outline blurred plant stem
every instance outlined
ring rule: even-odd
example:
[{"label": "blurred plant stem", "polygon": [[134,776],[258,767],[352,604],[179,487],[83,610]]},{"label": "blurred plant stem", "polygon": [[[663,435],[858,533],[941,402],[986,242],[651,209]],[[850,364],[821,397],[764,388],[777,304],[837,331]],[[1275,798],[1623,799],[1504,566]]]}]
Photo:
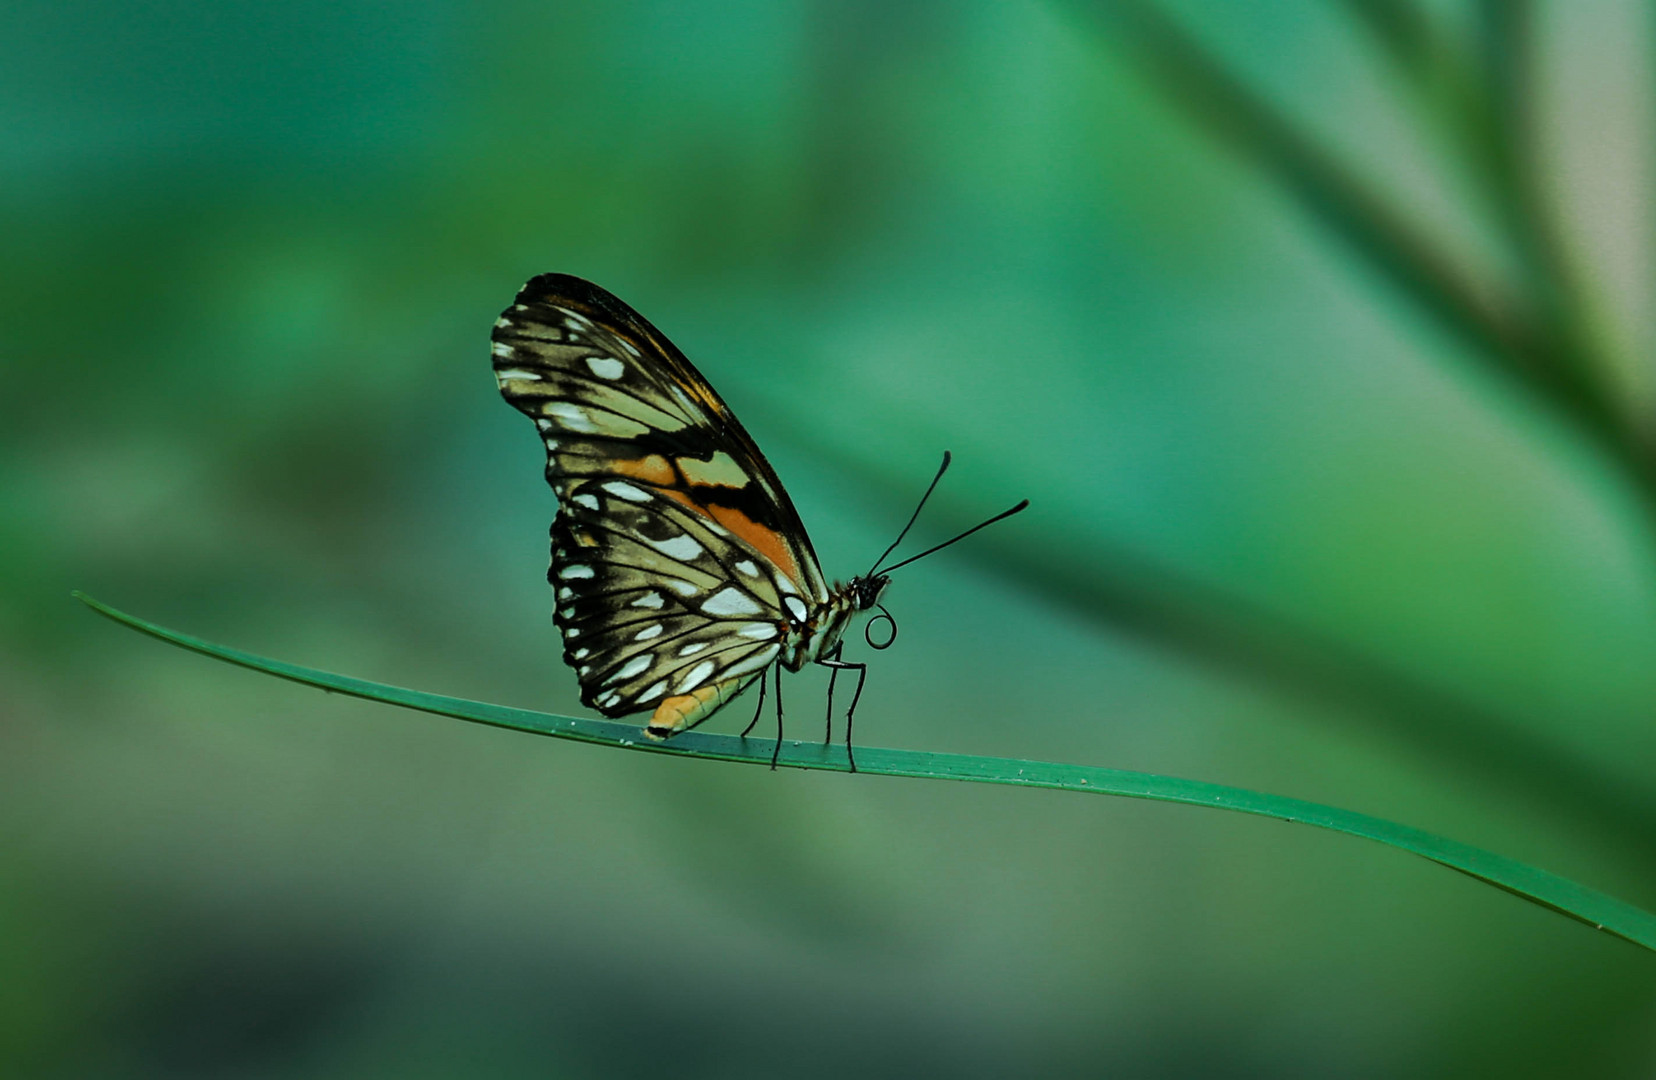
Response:
[{"label": "blurred plant stem", "polygon": [[1532,11],[1528,0],[1481,0],[1478,48],[1459,50],[1422,9],[1406,0],[1344,0],[1355,20],[1369,30],[1426,104],[1426,111],[1453,133],[1447,144],[1477,188],[1518,268],[1516,282],[1480,281],[1392,202],[1370,186],[1150,0],[1098,0],[1084,9],[1098,28],[1137,63],[1148,79],[1214,137],[1252,163],[1370,268],[1467,347],[1467,354],[1578,429],[1605,454],[1638,493],[1656,547],[1656,460],[1639,424],[1611,386],[1609,365],[1597,354],[1544,192],[1535,147]]},{"label": "blurred plant stem", "polygon": [[[1559,742],[1529,733],[1523,720],[1440,687],[1358,646],[1218,586],[1198,580],[1166,562],[1092,532],[1074,533],[1059,525],[1041,530],[1048,543],[1026,533],[989,532],[957,553],[986,565],[1049,601],[1125,635],[1268,691],[1328,706],[1461,775],[1477,776],[1509,795],[1547,799],[1558,817],[1573,819],[1646,855],[1656,847],[1656,786],[1633,783],[1575,754]],[[829,443],[805,441],[801,447],[888,500],[898,514],[913,504],[912,482]],[[941,535],[976,520],[975,512],[953,512],[947,494],[937,498],[931,528]],[[815,429],[802,414],[791,427],[799,441]],[[787,416],[791,409],[776,397],[766,397],[770,410]]]},{"label": "blurred plant stem", "polygon": [[1389,58],[1402,70],[1420,78],[1434,69],[1434,58],[1438,53],[1438,42],[1434,28],[1423,11],[1410,0],[1344,0],[1354,18],[1363,23]]}]

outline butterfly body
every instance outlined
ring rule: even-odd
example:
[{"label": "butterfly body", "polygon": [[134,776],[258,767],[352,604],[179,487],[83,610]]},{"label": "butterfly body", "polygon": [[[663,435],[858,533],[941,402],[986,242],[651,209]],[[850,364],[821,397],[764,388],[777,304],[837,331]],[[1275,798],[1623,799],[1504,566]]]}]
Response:
[{"label": "butterfly body", "polygon": [[584,703],[611,718],[649,711],[647,734],[666,738],[700,722],[776,665],[795,672],[812,663],[861,668],[836,661],[841,639],[855,616],[875,606],[890,579],[874,573],[829,587],[799,517],[776,475],[730,410],[679,350],[636,312],[606,291],[579,278],[549,273],[530,280],[494,325],[492,362],[506,400],[533,419],[547,448],[547,478],[558,498],[549,574],[566,661],[577,673]]},{"label": "butterfly body", "polygon": [[818,662],[834,653],[853,618],[875,606],[890,579],[877,575],[870,577],[860,577],[832,589],[828,601],[802,623],[791,625],[780,661],[788,670],[798,672],[809,662]]}]

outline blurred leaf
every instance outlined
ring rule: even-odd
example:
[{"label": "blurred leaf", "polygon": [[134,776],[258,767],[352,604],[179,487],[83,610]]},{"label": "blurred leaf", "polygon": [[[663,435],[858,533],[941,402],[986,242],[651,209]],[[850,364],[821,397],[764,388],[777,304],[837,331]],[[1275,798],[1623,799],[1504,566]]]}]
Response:
[{"label": "blurred leaf", "polygon": [[[992,532],[956,553],[986,566],[1053,603],[1157,647],[1265,690],[1354,712],[1359,720],[1459,773],[1485,778],[1525,797],[1546,798],[1557,815],[1587,821],[1604,836],[1619,836],[1645,851],[1656,845],[1656,791],[1612,774],[1572,750],[1565,740],[1529,733],[1520,719],[1425,678],[1336,633],[1270,607],[1093,528],[1072,527],[1009,535]],[[792,419],[787,426],[796,444],[808,447],[813,457],[857,478],[859,488],[877,493],[900,512],[912,504],[912,482],[819,434],[796,399],[749,384],[744,396],[764,398],[768,411]],[[934,527],[943,534],[971,525],[981,510],[954,513],[952,497],[943,495],[933,505]],[[866,401],[858,407],[873,414],[880,406]],[[889,416],[883,426],[900,427],[899,417]],[[1041,536],[1063,538],[1043,543]]]},{"label": "blurred leaf", "polygon": [[[1640,446],[1630,425],[1582,353],[1581,336],[1562,282],[1561,260],[1542,209],[1533,164],[1526,156],[1525,120],[1517,58],[1524,19],[1501,3],[1486,5],[1487,54],[1503,58],[1490,66],[1497,94],[1482,127],[1490,147],[1495,201],[1527,269],[1531,295],[1472,278],[1453,256],[1248,84],[1156,4],[1145,0],[1100,0],[1087,8],[1112,37],[1138,60],[1150,78],[1214,136],[1257,165],[1313,217],[1438,324],[1464,342],[1487,367],[1525,387],[1537,401],[1569,419],[1631,477],[1649,508],[1656,504],[1656,465]],[[1396,42],[1400,7],[1379,4],[1386,17],[1366,20]]]},{"label": "blurred leaf", "polygon": [[1346,0],[1346,5],[1357,19],[1366,24],[1390,57],[1406,70],[1418,72],[1429,63],[1432,46],[1431,28],[1423,12],[1409,0]]}]

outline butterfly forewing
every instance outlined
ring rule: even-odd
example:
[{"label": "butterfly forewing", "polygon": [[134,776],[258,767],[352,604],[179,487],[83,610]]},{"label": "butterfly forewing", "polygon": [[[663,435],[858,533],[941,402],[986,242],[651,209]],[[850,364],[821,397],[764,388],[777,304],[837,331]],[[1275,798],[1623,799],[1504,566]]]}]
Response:
[{"label": "butterfly forewing", "polygon": [[612,717],[654,708],[651,730],[689,726],[722,704],[777,657],[788,616],[800,617],[803,596],[815,608],[828,600],[828,592],[804,529],[778,480],[734,415],[682,354],[631,308],[598,287],[564,274],[533,278],[494,326],[494,366],[503,395],[536,422],[548,450],[547,476],[561,503],[553,528],[552,580],[568,663],[578,672],[585,703]]}]

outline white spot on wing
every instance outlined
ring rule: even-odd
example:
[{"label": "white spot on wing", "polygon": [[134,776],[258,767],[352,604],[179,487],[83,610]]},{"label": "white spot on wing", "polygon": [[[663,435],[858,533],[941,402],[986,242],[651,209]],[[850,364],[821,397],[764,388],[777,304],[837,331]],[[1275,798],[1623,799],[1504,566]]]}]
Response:
[{"label": "white spot on wing", "polygon": [[653,659],[652,654],[644,653],[632,658],[605,679],[604,684],[609,685],[637,675],[648,669]]},{"label": "white spot on wing", "polygon": [[548,401],[540,406],[540,413],[555,418],[558,426],[566,430],[587,434],[596,434],[618,439],[632,439],[652,430],[649,425],[632,418],[600,408],[589,408],[570,401]]},{"label": "white spot on wing", "polygon": [[784,573],[775,575],[775,583],[779,591],[785,594],[798,595],[798,591]]},{"label": "white spot on wing", "polygon": [[590,579],[595,576],[593,568],[583,564],[568,564],[558,569],[558,576],[563,579]]},{"label": "white spot on wing", "polygon": [[689,561],[702,553],[703,548],[697,541],[688,535],[682,534],[676,537],[660,541],[652,540],[646,541],[653,547],[672,558],[681,561]]},{"label": "white spot on wing", "polygon": [[706,614],[718,616],[733,616],[757,614],[761,610],[747,594],[734,587],[727,587],[706,600],[701,606],[701,610]]},{"label": "white spot on wing", "polygon": [[540,381],[542,376],[538,373],[521,369],[508,369],[495,372],[498,380],[503,382],[509,380],[519,380]]},{"label": "white spot on wing", "polygon": [[783,599],[789,611],[797,621],[804,622],[808,614],[808,610],[803,602],[795,596],[788,596]]},{"label": "white spot on wing", "polygon": [[776,637],[776,628],[773,624],[765,623],[749,623],[735,632],[740,636],[760,640],[766,640]]},{"label": "white spot on wing", "polygon": [[649,502],[650,494],[634,486],[621,481],[613,481],[602,484],[603,489],[616,496],[637,503]]},{"label": "white spot on wing", "polygon": [[668,578],[663,580],[664,584],[680,594],[687,597],[696,595],[700,590],[692,583],[679,579]]},{"label": "white spot on wing", "polygon": [[721,673],[721,679],[735,678],[766,667],[777,655],[781,646],[773,644],[760,650],[752,656],[729,667]]},{"label": "white spot on wing", "polygon": [[634,637],[634,641],[641,641],[650,639],[660,635],[664,629],[663,624],[655,624],[645,628],[637,633]]},{"label": "white spot on wing", "polygon": [[586,658],[590,654],[590,650],[584,647],[575,651],[571,654],[577,660]]},{"label": "white spot on wing", "polygon": [[660,695],[665,691],[667,684],[666,680],[664,679],[654,684],[641,693],[637,699],[641,702],[646,702]]},{"label": "white spot on wing", "polygon": [[629,604],[629,606],[639,608],[658,609],[664,607],[664,599],[657,593],[649,592]]},{"label": "white spot on wing", "polygon": [[709,648],[710,642],[694,642],[686,645],[679,649],[677,655],[681,657],[686,657]]},{"label": "white spot on wing", "polygon": [[716,666],[712,660],[704,660],[689,670],[678,685],[677,692],[682,694],[703,683]]},{"label": "white spot on wing", "polygon": [[513,357],[514,351],[512,346],[501,342],[494,342],[491,351],[493,356],[509,359]]},{"label": "white spot on wing", "polygon": [[596,496],[589,493],[583,493],[572,496],[571,502],[594,511],[600,510],[600,503]]},{"label": "white spot on wing", "polygon": [[606,356],[589,356],[585,358],[587,365],[596,376],[608,380],[617,380],[625,373],[625,366],[620,360]]},{"label": "white spot on wing", "polygon": [[759,572],[755,564],[747,560],[742,560],[734,564],[736,569],[747,576],[756,577]]},{"label": "white spot on wing", "polygon": [[550,401],[542,406],[542,412],[557,419],[560,426],[568,430],[584,433],[593,433],[599,430],[585,409],[578,405],[565,401]]}]

